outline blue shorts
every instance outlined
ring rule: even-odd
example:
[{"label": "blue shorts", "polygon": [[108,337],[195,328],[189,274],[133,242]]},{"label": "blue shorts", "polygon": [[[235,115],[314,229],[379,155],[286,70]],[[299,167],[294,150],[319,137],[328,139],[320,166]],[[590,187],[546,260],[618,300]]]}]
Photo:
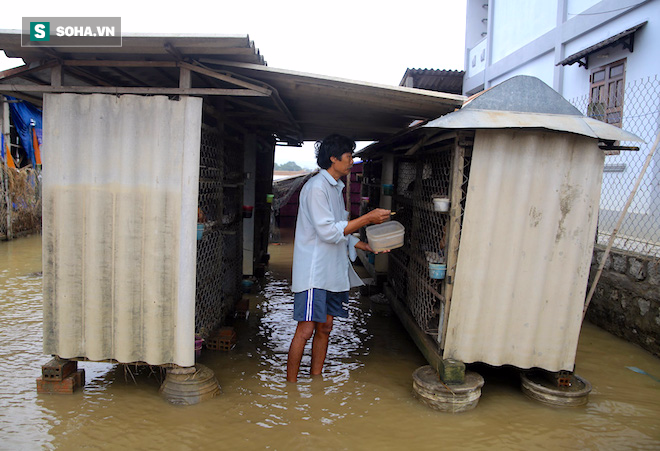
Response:
[{"label": "blue shorts", "polygon": [[302,292],[294,293],[294,320],[299,321],[311,321],[323,323],[327,322],[327,315],[345,318],[348,317],[348,311],[341,305],[348,302],[349,296],[349,291],[339,292],[334,292],[321,289],[315,288]]}]

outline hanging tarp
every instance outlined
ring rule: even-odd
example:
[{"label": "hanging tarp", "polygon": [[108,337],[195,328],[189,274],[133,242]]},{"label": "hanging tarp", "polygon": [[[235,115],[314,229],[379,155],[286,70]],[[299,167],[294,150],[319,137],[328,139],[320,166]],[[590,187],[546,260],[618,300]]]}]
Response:
[{"label": "hanging tarp", "polygon": [[15,127],[20,138],[20,142],[32,164],[35,167],[41,164],[40,147],[42,143],[42,111],[30,103],[9,96],[5,96],[9,101],[10,112]]},{"label": "hanging tarp", "polygon": [[4,134],[1,134],[1,141],[0,145],[1,149],[0,154],[3,160],[5,160],[9,168],[15,168],[15,165],[12,156],[10,152],[8,143],[6,141]]}]

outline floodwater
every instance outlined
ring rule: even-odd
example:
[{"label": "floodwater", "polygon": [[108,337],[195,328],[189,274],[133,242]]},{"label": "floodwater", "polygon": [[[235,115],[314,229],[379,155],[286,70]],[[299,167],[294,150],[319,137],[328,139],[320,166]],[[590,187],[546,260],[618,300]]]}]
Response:
[{"label": "floodwater", "polygon": [[[336,321],[323,377],[310,378],[308,374],[309,357],[305,357],[299,384],[284,383],[287,347],[296,325],[291,318],[291,298],[288,288],[292,245],[270,246],[271,265],[252,296],[249,316],[234,319],[239,341],[231,352],[204,351],[198,361],[214,370],[222,388],[221,396],[194,406],[172,406],[158,395],[160,373],[116,365],[86,362],[78,365],[86,370],[86,386],[72,395],[37,395],[35,381],[49,357],[42,354],[41,299],[41,240],[39,235],[0,243],[0,449],[242,449],[494,449],[660,449],[660,381],[660,359],[589,324],[584,324],[577,356],[577,373],[594,385],[587,407],[555,408],[528,399],[521,393],[517,372],[510,368],[472,367],[486,378],[477,409],[456,415],[434,411],[412,398],[412,371],[426,363],[389,308],[361,297],[356,291],[351,297],[349,320]],[[649,374],[632,371],[626,367],[638,368]]]}]

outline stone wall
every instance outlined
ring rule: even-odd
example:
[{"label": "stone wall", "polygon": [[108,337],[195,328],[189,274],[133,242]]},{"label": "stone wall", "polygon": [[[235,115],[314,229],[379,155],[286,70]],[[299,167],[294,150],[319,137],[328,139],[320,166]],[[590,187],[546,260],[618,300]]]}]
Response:
[{"label": "stone wall", "polygon": [[[660,357],[660,259],[616,250],[612,250],[608,256],[606,263],[587,313],[587,320],[617,336],[636,344]],[[589,287],[597,271],[599,263],[604,253],[604,247],[596,245],[592,262]]]}]

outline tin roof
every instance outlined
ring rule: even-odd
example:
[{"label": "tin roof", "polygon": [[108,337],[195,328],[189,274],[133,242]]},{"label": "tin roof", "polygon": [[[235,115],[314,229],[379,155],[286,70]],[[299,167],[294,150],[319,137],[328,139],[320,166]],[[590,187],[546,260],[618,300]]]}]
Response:
[{"label": "tin roof", "polygon": [[[4,49],[8,56],[23,58],[27,66],[0,72],[0,91],[39,104],[43,93],[54,92],[185,95],[203,96],[211,106],[220,98],[225,101],[221,107],[224,115],[237,118],[242,128],[275,134],[280,141],[296,145],[305,140],[317,140],[337,131],[357,140],[371,141],[381,139],[406,127],[414,120],[429,120],[452,111],[464,102],[464,96],[403,87],[383,85],[267,67],[263,57],[248,36],[150,35],[124,35],[122,47],[92,48],[68,48],[21,47],[20,31],[0,31],[0,49]],[[190,71],[190,87],[180,87],[183,70]],[[61,84],[52,84],[54,70],[61,71]]]},{"label": "tin roof", "polygon": [[619,128],[585,116],[558,93],[536,77],[526,76],[516,76],[474,96],[467,101],[460,110],[429,122],[422,126],[428,128],[451,129],[534,128],[538,128],[573,133],[603,140],[615,141],[619,140],[643,142],[641,138]]},{"label": "tin roof", "polygon": [[[588,56],[602,49],[615,46],[621,44],[632,52],[634,48],[634,33],[647,23],[647,21],[639,24],[600,42],[570,56],[556,64],[557,66],[562,65],[571,65],[577,62],[586,68],[588,67],[586,59]],[[584,57],[585,61],[581,61]]]},{"label": "tin roof", "polygon": [[420,69],[408,68],[405,73],[399,85],[442,92],[458,94],[462,94],[463,79],[465,72],[456,70]]},{"label": "tin roof", "polygon": [[[355,155],[366,158],[372,157],[384,149],[393,147],[402,150],[418,149],[434,141],[427,138],[443,131],[475,130],[480,129],[540,129],[577,134],[597,139],[605,144],[604,149],[615,149],[611,146],[616,141],[644,142],[638,136],[606,123],[585,116],[553,89],[537,78],[529,76],[516,76],[469,98],[460,109],[427,122],[422,122],[361,150]],[[633,148],[623,148],[622,150],[636,150]]]}]

